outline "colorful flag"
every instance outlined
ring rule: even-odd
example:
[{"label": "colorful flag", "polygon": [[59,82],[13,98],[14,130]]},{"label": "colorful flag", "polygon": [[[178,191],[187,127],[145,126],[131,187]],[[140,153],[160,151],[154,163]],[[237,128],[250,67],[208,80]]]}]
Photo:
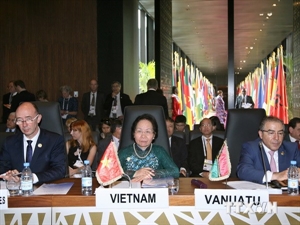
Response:
[{"label": "colorful flag", "polygon": [[96,177],[99,183],[105,186],[110,184],[121,178],[123,174],[124,173],[120,163],[119,160],[117,153],[117,149],[114,142],[112,140],[106,149],[102,157],[99,165],[96,171]]},{"label": "colorful flag", "polygon": [[226,179],[230,176],[231,172],[231,165],[228,148],[227,144],[227,140],[225,140],[216,158],[213,163],[212,167],[209,174],[209,180],[214,181],[218,181]]},{"label": "colorful flag", "polygon": [[282,45],[280,49],[278,47],[278,53],[277,55],[278,59],[278,63],[276,77],[275,76],[273,87],[271,104],[270,109],[270,114],[279,118],[286,124],[288,124],[288,113],[287,111],[288,107],[286,89],[286,81],[285,74],[283,66],[283,56]]}]

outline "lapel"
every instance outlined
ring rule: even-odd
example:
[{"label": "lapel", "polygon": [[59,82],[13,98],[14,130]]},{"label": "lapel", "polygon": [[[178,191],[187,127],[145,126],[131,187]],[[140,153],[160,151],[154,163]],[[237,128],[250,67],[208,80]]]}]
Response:
[{"label": "lapel", "polygon": [[40,134],[37,140],[37,141],[34,151],[31,162],[32,165],[38,164],[37,159],[38,161],[39,155],[43,153],[43,149],[45,148],[45,144],[43,142],[43,132],[44,131],[40,130]]},{"label": "lapel", "polygon": [[16,141],[14,144],[14,149],[16,156],[19,155],[20,155],[20,150],[21,148],[21,153],[22,157],[20,158],[22,158],[21,162],[22,166],[21,168],[23,168],[23,163],[25,162],[24,158],[25,160],[24,151],[23,139],[23,135],[20,131],[20,135],[19,133]]},{"label": "lapel", "polygon": [[283,147],[283,146],[282,144],[278,150],[278,165],[279,169],[278,167],[279,170],[277,171],[281,171],[285,170],[288,165],[284,165],[286,164],[284,163],[288,161],[284,159],[287,157],[287,153]]}]

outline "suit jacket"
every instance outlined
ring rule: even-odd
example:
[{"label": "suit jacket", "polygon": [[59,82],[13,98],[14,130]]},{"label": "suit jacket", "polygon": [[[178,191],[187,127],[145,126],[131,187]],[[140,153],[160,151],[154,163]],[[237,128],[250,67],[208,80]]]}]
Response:
[{"label": "suit jacket", "polygon": [[172,136],[171,139],[171,152],[173,160],[180,170],[181,167],[185,168],[187,172],[188,175],[189,173],[189,169],[187,160],[188,156],[188,153],[186,145],[185,140],[181,138],[176,136]]},{"label": "suit jacket", "polygon": [[[104,119],[104,111],[103,107],[104,103],[104,93],[98,91],[97,93],[96,102],[96,116],[98,123],[98,125],[103,117]],[[84,119],[87,121],[90,108],[90,101],[91,103],[90,94],[92,92],[88,92],[83,94],[81,105],[81,109],[84,115]]]},{"label": "suit jacket", "polygon": [[166,97],[159,93],[153,90],[148,90],[147,92],[140,94],[136,95],[134,105],[159,105],[163,107],[165,116],[166,118],[169,116],[168,113],[168,109]]},{"label": "suit jacket", "polygon": [[[121,92],[120,93],[120,100],[121,110],[124,115],[124,110],[126,106],[132,105],[132,102],[129,96],[130,95],[125,94]],[[111,93],[107,95],[105,100],[104,107],[106,117],[109,117],[111,111],[112,105],[114,98],[113,99],[111,94]]]},{"label": "suit jacket", "polygon": [[[243,96],[241,95],[239,95],[236,100],[235,108],[237,109],[242,108],[242,105],[243,101],[242,103],[243,99]],[[246,103],[248,103],[252,104],[252,108],[254,108],[254,103],[252,97],[248,95],[246,95]]]},{"label": "suit jacket", "polygon": [[10,94],[10,92],[5,94],[4,93],[2,100],[3,105],[2,105],[3,110],[2,123],[6,123],[8,117],[10,113],[10,109],[8,109],[8,108],[4,106],[4,104],[9,104],[9,100],[11,92]]},{"label": "suit jacket", "polygon": [[[63,178],[65,176],[66,168],[66,159],[65,144],[63,136],[57,134],[43,129],[41,129],[30,165],[32,172],[35,173],[39,180],[39,183],[44,183]],[[24,158],[23,133],[18,132],[13,135],[7,137],[2,147],[0,155],[0,174],[1,174],[9,170],[16,169],[21,172],[23,169]]]},{"label": "suit jacket", "polygon": [[[243,144],[237,169],[237,175],[239,179],[258,183],[262,183],[263,178],[265,174],[264,170],[263,161],[261,154],[261,151],[259,147],[260,137],[254,141],[248,142]],[[278,158],[279,172],[286,170],[290,165],[290,160],[296,160],[298,168],[300,165],[300,152],[296,143],[284,141],[278,150]],[[263,151],[263,155],[266,165],[266,170],[271,171],[269,162],[265,151]]]},{"label": "suit jacket", "polygon": [[22,91],[14,96],[12,100],[11,105],[10,112],[15,112],[19,105],[23,102],[30,102],[35,101],[35,95],[31,93],[26,90]]},{"label": "suit jacket", "polygon": [[[204,153],[202,138],[202,136],[190,141],[188,155],[189,168],[192,172],[191,176],[198,176],[199,178],[201,172],[203,172],[203,167],[205,158]],[[223,139],[215,136],[213,136],[212,139],[212,160],[214,161],[222,146],[224,141]]]}]

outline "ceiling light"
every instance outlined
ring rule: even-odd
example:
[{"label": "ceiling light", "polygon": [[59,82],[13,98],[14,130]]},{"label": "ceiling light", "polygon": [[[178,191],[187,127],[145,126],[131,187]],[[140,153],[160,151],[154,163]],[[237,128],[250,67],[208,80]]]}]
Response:
[{"label": "ceiling light", "polygon": [[259,30],[262,31],[262,29]]},{"label": "ceiling light", "polygon": [[245,61],[247,60],[243,60],[243,63],[247,62]]},{"label": "ceiling light", "polygon": [[263,16],[265,14],[261,13],[260,12],[259,16]]},{"label": "ceiling light", "polygon": [[273,5],[273,7],[276,7],[277,6],[275,2]]},{"label": "ceiling light", "polygon": [[250,49],[252,50],[253,48],[251,45]]},{"label": "ceiling light", "polygon": [[245,47],[245,49],[248,49],[248,47]]},{"label": "ceiling light", "polygon": [[266,14],[270,17],[272,16],[272,12]]}]

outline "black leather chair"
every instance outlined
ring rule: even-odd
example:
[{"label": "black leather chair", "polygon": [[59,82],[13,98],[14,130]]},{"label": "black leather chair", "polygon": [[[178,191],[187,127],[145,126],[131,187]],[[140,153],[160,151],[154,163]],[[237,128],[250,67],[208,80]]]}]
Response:
[{"label": "black leather chair", "polygon": [[2,146],[6,138],[7,137],[11,135],[14,135],[16,133],[8,132],[0,132],[0,151],[1,153]]},{"label": "black leather chair", "polygon": [[238,162],[239,162],[240,152],[242,148],[242,144],[248,141],[255,140],[258,136],[258,132],[260,124],[262,120],[266,115],[265,109],[228,109],[227,120],[225,135],[225,139],[227,139],[228,148],[230,155],[230,159],[232,167],[230,177],[236,177],[236,170]]},{"label": "black leather chair", "polygon": [[186,136],[184,132],[180,131],[174,131],[173,134],[175,136],[183,139],[186,140]]},{"label": "black leather chair", "polygon": [[62,135],[64,135],[64,130],[62,120],[60,114],[60,107],[58,102],[43,102],[38,101],[34,102],[37,106],[39,110],[39,112],[42,116],[42,119],[40,123],[40,127],[59,134]]},{"label": "black leather chair", "polygon": [[171,155],[170,153],[170,149],[168,137],[166,127],[166,123],[163,109],[161,106],[139,105],[131,105],[133,106],[129,106],[125,107],[124,114],[124,118],[121,137],[119,148],[120,149],[124,148],[128,146],[133,143],[131,131],[131,127],[135,119],[139,116],[146,113],[151,115],[154,116],[157,122],[158,126],[158,134],[156,138],[154,143],[161,146]]}]

